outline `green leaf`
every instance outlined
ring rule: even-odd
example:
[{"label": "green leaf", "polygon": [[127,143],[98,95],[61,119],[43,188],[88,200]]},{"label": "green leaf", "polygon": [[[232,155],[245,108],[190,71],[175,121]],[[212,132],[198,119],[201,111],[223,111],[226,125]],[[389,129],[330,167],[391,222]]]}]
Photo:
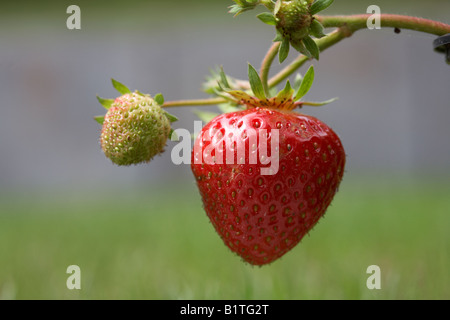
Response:
[{"label": "green leaf", "polygon": [[262,100],[266,99],[266,96],[264,90],[263,85],[258,73],[255,69],[251,64],[249,64],[248,71],[248,76],[251,88],[254,94],[258,99]]},{"label": "green leaf", "polygon": [[329,104],[339,99],[337,97],[321,102],[302,102],[302,105],[307,106],[321,106]]},{"label": "green leaf", "polygon": [[220,68],[220,72],[219,72],[221,84],[222,84],[224,88],[229,89],[231,88],[228,81],[226,74],[225,74],[222,65]]},{"label": "green leaf", "polygon": [[111,79],[112,81],[113,86],[119,93],[123,95],[124,94],[131,93],[131,90],[121,83],[115,80],[116,79]]},{"label": "green leaf", "polygon": [[233,15],[236,16],[246,11],[253,9],[258,5],[259,1],[253,0],[235,0],[233,1],[237,4],[229,6],[229,13],[235,14]]},{"label": "green leaf", "polygon": [[306,73],[295,96],[294,100],[296,101],[302,98],[310,89],[314,80],[315,73],[314,72],[314,68],[315,67],[311,66],[310,67]]},{"label": "green leaf", "polygon": [[294,90],[298,90],[299,89],[303,79],[303,76],[299,73],[297,73],[294,80],[294,87],[293,85]]},{"label": "green leaf", "polygon": [[234,2],[238,5],[242,7],[246,6],[247,4],[251,4],[256,1],[252,0],[249,1],[245,0],[233,0],[233,2]]},{"label": "green leaf", "polygon": [[289,40],[286,38],[284,38],[279,48],[279,62],[281,63],[288,57],[290,46]]},{"label": "green leaf", "polygon": [[229,6],[229,10],[228,12],[234,15],[235,16],[236,16],[243,12],[242,8],[238,5],[234,4],[236,5],[233,5]]},{"label": "green leaf", "polygon": [[104,116],[96,116],[95,115],[94,120],[98,122],[98,123],[103,125],[104,121]]},{"label": "green leaf", "polygon": [[108,110],[111,106],[114,101],[114,99],[104,99],[98,96],[97,95],[97,99],[104,108]]},{"label": "green leaf", "polygon": [[330,6],[334,1],[335,0],[316,0],[312,5],[310,9],[310,14],[313,15],[317,14],[319,12],[324,10]]},{"label": "green leaf", "polygon": [[279,92],[276,97],[280,100],[286,100],[291,98],[294,92],[294,91],[291,86],[289,80],[287,80],[286,84],[284,89]]},{"label": "green leaf", "polygon": [[319,20],[314,19],[310,26],[312,35],[317,38],[321,38],[325,36],[324,29],[323,25],[318,21]]},{"label": "green leaf", "polygon": [[163,110],[165,115],[167,118],[171,123],[174,122],[178,121],[178,118],[175,116],[171,114],[164,110]]},{"label": "green leaf", "polygon": [[[233,92],[230,90],[220,91],[216,89],[213,89],[213,94],[219,97],[221,97],[228,101],[235,103],[236,102],[233,98],[234,96],[229,92]],[[229,96],[231,95],[232,97]]]},{"label": "green leaf", "polygon": [[178,136],[174,130],[175,129],[171,128],[169,135],[171,141],[179,141],[179,137]]},{"label": "green leaf", "polygon": [[309,58],[313,58],[313,57],[309,51],[306,48],[303,42],[304,41],[294,41],[296,42],[291,42],[291,44],[296,50],[304,55]]},{"label": "green leaf", "polygon": [[254,99],[248,94],[242,91],[238,90],[237,90],[224,91],[238,100],[250,100]]},{"label": "green leaf", "polygon": [[193,112],[198,116],[200,120],[201,120],[205,123],[208,123],[217,116],[220,114],[218,114],[213,112],[209,112],[205,111],[194,110]]},{"label": "green leaf", "polygon": [[262,22],[266,24],[275,26],[277,24],[277,20],[276,19],[271,13],[267,12],[260,13],[262,14],[257,15],[257,18],[261,20]]},{"label": "green leaf", "polygon": [[276,37],[271,41],[274,42],[278,42],[283,41],[284,38],[283,37],[281,33],[277,30],[276,33]]},{"label": "green leaf", "polygon": [[311,37],[308,36],[303,39],[304,44],[306,48],[316,60],[319,60],[319,53],[320,51],[316,43]]},{"label": "green leaf", "polygon": [[158,105],[162,106],[164,103],[164,98],[162,94],[160,93],[159,93],[155,95],[154,99]]},{"label": "green leaf", "polygon": [[274,11],[274,15],[276,15],[280,9],[281,7],[281,0],[277,0],[275,4]]}]

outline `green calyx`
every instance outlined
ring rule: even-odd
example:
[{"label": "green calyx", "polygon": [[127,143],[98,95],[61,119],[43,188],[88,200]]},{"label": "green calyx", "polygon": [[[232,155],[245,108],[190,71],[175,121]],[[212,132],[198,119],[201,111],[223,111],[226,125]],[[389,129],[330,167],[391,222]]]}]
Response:
[{"label": "green calyx", "polygon": [[273,42],[281,42],[279,49],[279,60],[281,64],[287,57],[291,46],[299,52],[310,58],[319,59],[319,49],[312,37],[319,38],[325,36],[324,32],[324,28],[319,21],[314,18],[314,15],[330,6],[334,0],[290,0],[292,1],[280,0],[275,1],[269,0],[262,0],[258,1],[253,1],[251,6],[245,1],[236,1],[234,6],[239,13],[252,9],[259,4],[263,5],[271,11],[262,13],[257,16],[261,21],[269,25],[275,26],[277,35]]},{"label": "green calyx", "polygon": [[[230,83],[235,83],[234,81],[230,81],[230,77],[226,76],[221,68],[219,74],[215,76],[219,90],[208,86],[209,89],[214,91],[216,95],[226,99],[228,102],[219,106],[220,112],[225,113],[241,110],[243,106],[250,108],[262,107],[287,111],[304,106],[322,106],[331,103],[337,99],[332,99],[322,102],[318,102],[300,101],[307,93],[310,89],[314,80],[315,74],[313,65],[309,68],[303,78],[298,74],[293,87],[288,80],[284,88],[277,92],[275,88],[269,90],[265,90],[259,74],[253,66],[249,64],[248,71],[250,90],[243,90],[232,86]],[[197,111],[196,114],[205,122],[209,122],[216,114],[201,112]]]},{"label": "green calyx", "polygon": [[229,9],[229,13],[231,13],[235,15],[236,16],[246,11],[254,9],[257,5],[259,5],[261,1],[255,0],[234,0],[235,4],[230,6]]},{"label": "green calyx", "polygon": [[291,1],[282,1],[280,6],[278,10],[275,14],[275,18],[277,19],[277,25],[276,23],[277,31],[284,37],[288,37],[292,40],[300,40],[309,35],[310,31],[310,26],[313,19],[309,11],[310,5],[307,1],[303,0],[295,0]]},{"label": "green calyx", "polygon": [[313,15],[331,5],[334,0],[319,0],[315,2],[304,0],[294,0],[290,1],[277,1],[277,5],[274,9],[274,16],[277,22],[276,25],[277,38],[273,41],[281,41],[279,52],[279,60],[281,64],[288,56],[289,48],[291,46],[299,52],[310,58],[319,59],[319,48],[311,36],[318,38],[325,36],[323,27],[320,22],[315,19]]},{"label": "green calyx", "polygon": [[141,93],[138,91],[132,92],[125,86],[117,81],[113,80],[113,85],[122,95],[114,100],[110,99],[104,99],[97,97],[99,101],[108,111],[104,117],[99,116],[94,119],[103,125],[100,137],[100,143],[103,151],[108,158],[114,163],[118,165],[124,166],[141,163],[148,162],[156,155],[163,152],[167,140],[172,132],[171,123],[177,120],[173,115],[171,115],[160,107],[165,101],[160,93],[153,98],[149,95]]}]

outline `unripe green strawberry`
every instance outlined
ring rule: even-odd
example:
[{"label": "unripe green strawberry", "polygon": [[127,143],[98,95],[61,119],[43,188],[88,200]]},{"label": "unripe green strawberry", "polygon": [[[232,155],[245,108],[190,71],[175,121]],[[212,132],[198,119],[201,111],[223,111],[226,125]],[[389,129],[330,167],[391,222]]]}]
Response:
[{"label": "unripe green strawberry", "polygon": [[[319,59],[320,50],[317,44],[311,37],[321,38],[325,36],[323,26],[314,16],[319,12],[330,6],[334,0],[279,0],[274,3],[269,0],[265,1],[258,2],[264,5],[272,12],[263,12],[257,16],[263,23],[276,26],[277,35],[274,41],[281,42],[279,49],[279,60],[281,64],[288,56],[290,45],[299,52],[310,58]],[[246,9],[237,3],[238,8],[242,11]]]},{"label": "unripe green strawberry", "polygon": [[163,152],[171,131],[170,122],[166,115],[164,110],[148,95],[144,95],[135,91],[134,93],[127,93],[115,99],[104,118],[100,140],[102,149],[107,157],[114,163],[118,165],[128,165],[148,162],[156,155]]},{"label": "unripe green strawberry", "polygon": [[278,19],[277,28],[280,33],[285,37],[289,37],[291,41],[297,42],[302,40],[304,37],[309,35],[310,31],[310,26],[313,19],[310,13],[310,8],[311,4],[304,0],[295,0],[291,1],[283,1],[278,12],[277,11],[276,18]]},{"label": "unripe green strawberry", "polygon": [[331,5],[334,0],[279,0],[275,1],[269,0],[257,0],[253,1],[247,0],[233,0],[236,4],[231,6],[229,12],[239,15],[241,13],[252,9],[261,4],[271,11],[262,13],[257,16],[263,23],[276,26],[277,35],[273,42],[281,42],[279,49],[279,60],[281,64],[288,56],[290,45],[299,52],[310,58],[319,59],[320,50],[317,44],[311,37],[321,38],[325,36],[323,26],[314,16]]}]

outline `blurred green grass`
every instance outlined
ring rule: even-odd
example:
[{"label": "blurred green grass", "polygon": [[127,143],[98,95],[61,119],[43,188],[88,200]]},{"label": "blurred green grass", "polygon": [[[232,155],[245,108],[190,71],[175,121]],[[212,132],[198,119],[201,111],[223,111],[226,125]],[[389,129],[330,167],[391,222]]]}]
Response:
[{"label": "blurred green grass", "polygon": [[[280,260],[266,267],[253,267],[243,263],[223,245],[203,211],[195,188],[176,189],[162,188],[157,189],[143,188],[116,193],[62,192],[8,195],[4,192],[1,197],[0,226],[0,298],[5,299],[449,299],[450,231],[450,185],[443,183],[403,180],[380,180],[358,178],[345,180],[326,216],[300,244]],[[80,265],[82,290],[71,290],[66,289],[66,268],[73,264]],[[370,290],[366,289],[367,267],[373,264],[379,265],[381,270],[382,290]]]}]

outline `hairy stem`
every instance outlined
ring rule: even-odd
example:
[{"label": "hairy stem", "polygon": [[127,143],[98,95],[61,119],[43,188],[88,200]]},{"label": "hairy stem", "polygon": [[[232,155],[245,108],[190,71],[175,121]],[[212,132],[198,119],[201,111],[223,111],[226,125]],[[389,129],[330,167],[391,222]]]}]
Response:
[{"label": "hairy stem", "polygon": [[209,99],[200,99],[186,100],[168,101],[164,103],[162,107],[165,108],[173,107],[188,106],[204,106],[221,104],[222,103],[227,102],[226,99],[222,98],[211,98]]},{"label": "hairy stem", "polygon": [[[277,85],[292,74],[305,63],[310,59],[304,55],[299,55],[296,59],[274,76],[268,81],[270,89],[271,88]],[[346,37],[345,31],[341,29],[337,29],[337,30],[331,33],[325,37],[315,40],[321,52],[322,51],[328,48],[337,43]]]},{"label": "hairy stem", "polygon": [[[381,14],[380,17],[381,27],[408,29],[440,36],[450,32],[450,25],[444,23],[422,18],[391,14]],[[336,16],[316,16],[316,19],[320,21],[326,28],[331,27],[346,27],[352,33],[358,30],[367,28],[367,22],[371,15],[369,14],[362,14],[358,15]]]},{"label": "hairy stem", "polygon": [[[315,16],[316,19],[322,23],[325,28],[338,28],[323,38],[315,40],[321,52],[322,51],[336,44],[342,40],[350,36],[356,31],[367,28],[367,21],[373,15],[367,14],[361,14],[357,15],[321,16]],[[405,29],[441,36],[450,32],[450,25],[441,22],[420,18],[401,15],[389,14],[380,14],[381,27]],[[260,75],[266,94],[273,87],[280,83],[292,74],[309,60],[306,56],[300,55],[287,66],[271,78],[268,79],[270,68],[278,50],[279,43],[276,43],[271,46],[264,59],[261,66]],[[218,98],[191,100],[169,101],[164,103],[163,107],[194,106],[200,106],[215,105],[227,102],[227,99]],[[261,3],[269,7],[273,5],[272,1],[268,0],[262,0]],[[242,81],[241,85],[242,89],[249,87],[247,82]]]},{"label": "hairy stem", "polygon": [[[323,38],[315,40],[321,52],[328,48],[346,38],[351,36],[356,31],[367,28],[367,20],[372,16],[369,14],[362,14],[360,15],[336,16],[316,16],[316,19],[320,21],[326,28],[337,27],[338,29]],[[450,25],[435,21],[421,18],[391,14],[381,14],[380,18],[381,22],[381,27],[386,27],[412,30],[432,34],[439,36],[450,33]],[[275,86],[294,73],[299,68],[309,60],[306,56],[301,55],[268,81],[270,88]]]},{"label": "hairy stem", "polygon": [[271,11],[273,11],[275,6],[274,2],[273,2],[270,0],[260,0],[260,4],[264,5],[265,7]]},{"label": "hairy stem", "polygon": [[269,90],[268,77],[271,66],[273,62],[273,61],[277,55],[280,44],[280,42],[276,42],[271,46],[266,55],[262,63],[260,71],[260,76],[266,96],[269,96]]}]

